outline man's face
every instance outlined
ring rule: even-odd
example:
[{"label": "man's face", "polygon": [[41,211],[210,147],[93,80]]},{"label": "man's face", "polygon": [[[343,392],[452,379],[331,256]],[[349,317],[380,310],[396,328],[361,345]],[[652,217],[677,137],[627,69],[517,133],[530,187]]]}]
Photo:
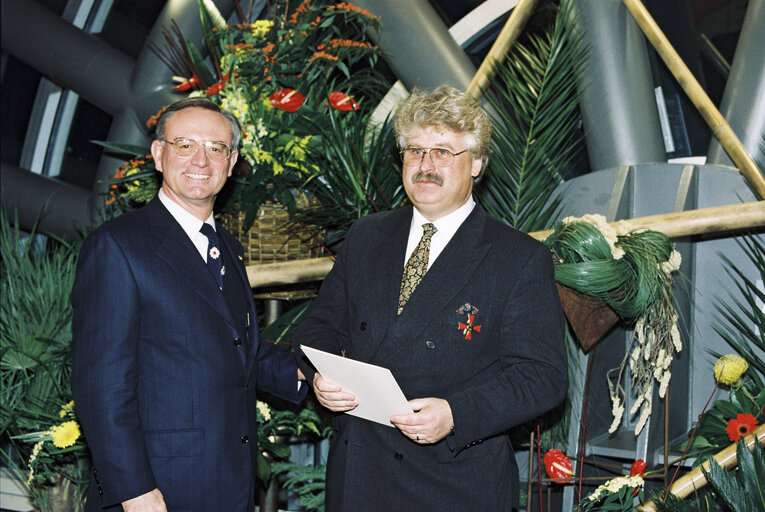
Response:
[{"label": "man's face", "polygon": [[[420,164],[404,165],[402,173],[404,186],[408,197],[415,207],[430,221],[434,221],[456,210],[467,201],[472,191],[473,178],[478,177],[483,162],[468,151],[454,157],[453,162],[447,166],[435,166],[429,155],[425,154]],[[405,148],[442,148],[454,153],[458,153],[469,148],[465,134],[434,126],[426,126],[414,130],[407,141]]]},{"label": "man's face", "polygon": [[221,142],[231,147],[231,128],[225,118],[216,112],[198,107],[190,107],[177,112],[168,119],[165,125],[165,140],[172,142],[179,138],[194,139],[200,143],[200,147],[192,157],[182,157],[176,154],[172,145],[155,140],[152,144],[151,149],[157,170],[163,173],[162,189],[169,197],[188,211],[204,221],[209,216],[216,197],[230,175],[239,154],[234,149],[228,159],[221,161],[210,159],[203,144],[208,141]]}]

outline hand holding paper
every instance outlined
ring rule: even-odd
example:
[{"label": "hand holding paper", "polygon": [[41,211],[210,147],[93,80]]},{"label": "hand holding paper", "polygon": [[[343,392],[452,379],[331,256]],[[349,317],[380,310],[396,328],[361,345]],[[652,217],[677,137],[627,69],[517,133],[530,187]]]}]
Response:
[{"label": "hand holding paper", "polygon": [[[344,411],[349,414],[386,425],[391,426],[390,416],[412,414],[412,409],[407,402],[406,398],[388,369],[339,356],[303,345],[300,347],[321,375],[323,384],[334,383],[340,385],[342,393],[351,393],[358,403],[357,407]],[[344,405],[336,404],[338,413],[351,404],[345,403]],[[338,402],[349,402],[342,399]]]},{"label": "hand holding paper", "polygon": [[346,412],[358,406],[358,402],[354,394],[343,390],[339,384],[324,379],[320,373],[316,373],[313,388],[318,400],[322,406],[333,412]]}]

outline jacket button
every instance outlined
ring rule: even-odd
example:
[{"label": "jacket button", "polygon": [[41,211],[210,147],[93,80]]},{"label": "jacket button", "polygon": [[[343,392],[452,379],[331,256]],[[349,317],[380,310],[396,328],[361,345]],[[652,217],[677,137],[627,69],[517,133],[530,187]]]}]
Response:
[{"label": "jacket button", "polygon": [[249,438],[247,435],[243,435],[240,440],[242,444],[245,444],[249,442]]},{"label": "jacket button", "polygon": [[435,344],[433,341],[429,340],[427,341],[426,342],[426,347],[429,349],[433,349],[435,348]]},{"label": "jacket button", "polygon": [[398,460],[402,460],[403,458],[403,454],[400,452],[395,452],[394,457],[394,459]]},{"label": "jacket button", "polygon": [[360,330],[362,331],[366,330],[367,327],[367,323],[362,321],[360,324]]},{"label": "jacket button", "polygon": [[237,347],[239,347],[241,344],[242,343],[240,338],[238,337],[233,340],[233,344]]}]

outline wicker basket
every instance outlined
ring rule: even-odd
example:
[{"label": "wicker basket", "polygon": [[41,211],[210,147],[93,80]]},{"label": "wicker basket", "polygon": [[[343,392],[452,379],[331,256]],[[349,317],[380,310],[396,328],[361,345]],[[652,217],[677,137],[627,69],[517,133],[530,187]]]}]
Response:
[{"label": "wicker basket", "polygon": [[[288,212],[280,205],[268,202],[260,206],[257,217],[249,230],[245,232],[242,228],[245,220],[245,213],[241,212],[221,214],[219,221],[228,231],[240,241],[244,250],[244,264],[268,263],[325,256],[324,250],[317,240],[322,240],[325,235],[324,230],[315,226],[303,226],[291,220]],[[302,194],[296,200],[299,208],[314,207],[319,202]]]}]

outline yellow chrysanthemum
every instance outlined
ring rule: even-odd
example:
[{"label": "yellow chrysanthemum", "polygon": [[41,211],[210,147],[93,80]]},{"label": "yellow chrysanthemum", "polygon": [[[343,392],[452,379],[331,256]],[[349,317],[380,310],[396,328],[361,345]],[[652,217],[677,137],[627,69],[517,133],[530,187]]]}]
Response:
[{"label": "yellow chrysanthemum", "polygon": [[79,426],[76,421],[67,421],[53,428],[51,434],[53,445],[58,448],[66,448],[73,445],[80,436],[81,435]]},{"label": "yellow chrysanthemum", "polygon": [[714,374],[717,381],[728,386],[730,386],[738,381],[746,370],[748,369],[748,363],[741,357],[735,354],[729,354],[723,356],[718,359],[714,366]]}]

